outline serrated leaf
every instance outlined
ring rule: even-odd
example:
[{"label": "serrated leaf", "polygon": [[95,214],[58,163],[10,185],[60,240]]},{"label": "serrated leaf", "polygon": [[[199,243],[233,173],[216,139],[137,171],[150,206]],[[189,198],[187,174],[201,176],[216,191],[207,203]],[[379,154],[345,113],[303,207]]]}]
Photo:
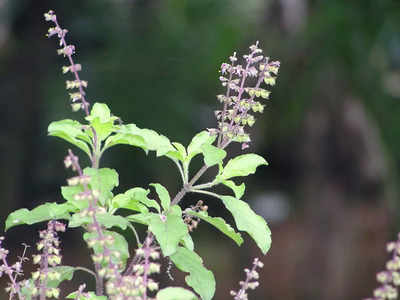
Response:
[{"label": "serrated leaf", "polygon": [[254,174],[258,166],[263,165],[269,165],[264,158],[256,154],[245,154],[236,157],[228,161],[222,172],[223,173],[217,177],[220,179],[225,180],[234,177],[246,176],[250,174]]},{"label": "serrated leaf", "polygon": [[74,207],[67,203],[60,204],[54,203],[45,203],[31,210],[25,208],[17,210],[11,213],[7,218],[5,224],[5,231],[15,226],[23,224],[31,225],[37,223],[50,220],[57,219],[65,219],[69,220],[70,216],[69,212],[76,211]]},{"label": "serrated leaf", "polygon": [[90,176],[90,181],[89,185],[91,189],[99,192],[99,200],[102,205],[109,204],[109,203],[113,197],[113,193],[111,192],[113,188],[119,185],[118,173],[114,169],[104,168],[97,169],[95,168],[85,168],[83,172],[85,175]]},{"label": "serrated leaf", "polygon": [[239,246],[243,243],[243,240],[240,234],[240,233],[235,232],[235,230],[228,224],[226,222],[223,218],[219,217],[210,217],[207,213],[202,211],[200,212],[196,212],[192,210],[188,209],[184,212],[187,214],[195,216],[208,223],[212,225],[222,232],[223,233],[230,238]]},{"label": "serrated leaf", "polygon": [[213,273],[205,268],[202,261],[201,257],[194,252],[188,249],[182,247],[178,247],[177,251],[170,257],[173,262],[177,268],[184,272],[190,273],[185,278],[186,283],[196,291],[200,295],[202,300],[211,300],[214,295],[215,291],[215,279]]},{"label": "serrated leaf", "polygon": [[164,211],[166,211],[169,209],[171,201],[170,196],[166,188],[160,184],[156,183],[151,183],[150,186],[152,186],[155,188],[161,203],[162,208],[163,206]]},{"label": "serrated leaf", "polygon": [[152,214],[149,218],[149,229],[155,236],[160,246],[164,256],[169,256],[175,252],[177,248],[179,243],[185,236],[188,232],[187,225],[183,222],[182,217],[182,212],[180,207],[174,204],[168,211],[166,215]]},{"label": "serrated leaf", "polygon": [[202,152],[201,147],[206,144],[210,145],[215,141],[216,137],[216,135],[212,135],[207,131],[201,131],[201,132],[195,135],[189,145],[187,149],[187,160],[190,161],[193,157]]},{"label": "serrated leaf", "polygon": [[224,150],[209,144],[203,144],[201,147],[202,152],[204,157],[204,162],[208,167],[221,163],[226,156],[226,151]]},{"label": "serrated leaf", "polygon": [[50,123],[48,127],[48,134],[51,136],[55,136],[63,139],[72,144],[76,146],[82,150],[90,156],[91,155],[90,150],[88,144],[92,144],[90,138],[82,129],[82,124],[74,120],[66,119],[65,120],[57,121]]},{"label": "serrated leaf", "polygon": [[192,292],[183,288],[179,287],[169,287],[163,289],[158,292],[156,296],[156,300],[198,300],[197,296]]},{"label": "serrated leaf", "polygon": [[[125,218],[118,215],[112,215],[108,213],[101,213],[103,214],[98,213],[97,215],[96,213],[96,218],[97,222],[107,228],[118,227],[122,229],[123,230],[125,230],[129,224],[129,223]],[[82,217],[79,213],[75,213],[71,218],[68,225],[69,228],[73,228],[88,224],[93,223],[93,218],[89,216],[86,216]]]},{"label": "serrated leaf", "polygon": [[222,180],[221,183],[228,187],[232,189],[235,195],[235,198],[240,199],[243,195],[245,191],[245,184],[243,183],[240,185],[236,185],[233,181],[229,180]]},{"label": "serrated leaf", "polygon": [[[124,269],[126,262],[126,261],[129,257],[128,243],[127,242],[125,238],[120,234],[119,233],[107,230],[103,230],[103,234],[107,236],[111,235],[114,239],[112,244],[111,245],[107,245],[107,248],[112,252],[117,251],[120,255],[118,259],[114,256],[112,257],[112,261],[117,264],[121,262],[123,266]],[[83,236],[84,240],[88,242],[88,239],[98,239],[98,236],[96,232],[86,232]],[[98,243],[97,242],[93,248],[93,249],[96,254],[101,253],[103,253],[103,247]]]},{"label": "serrated leaf", "polygon": [[234,218],[236,225],[239,230],[247,232],[254,240],[263,253],[263,255],[267,253],[271,245],[271,233],[269,228],[266,222],[262,217],[258,215],[251,209],[247,203],[241,200],[235,198],[231,196],[219,196],[225,206],[232,214]]}]

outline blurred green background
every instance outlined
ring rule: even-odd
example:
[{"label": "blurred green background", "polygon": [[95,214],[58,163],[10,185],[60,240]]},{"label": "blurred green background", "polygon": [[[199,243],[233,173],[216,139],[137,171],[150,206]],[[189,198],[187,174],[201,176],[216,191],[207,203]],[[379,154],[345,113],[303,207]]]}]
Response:
[{"label": "blurred green background", "polygon": [[[1,221],[13,210],[23,207],[31,208],[48,201],[62,201],[59,188],[71,174],[63,168],[63,159],[69,146],[57,138],[47,137],[47,126],[51,121],[80,116],[71,114],[64,82],[68,78],[61,74],[62,58],[56,55],[57,41],[45,39],[48,26],[43,19],[44,12],[54,8],[63,27],[69,29],[68,40],[77,46],[76,61],[84,66],[80,76],[89,82],[88,101],[107,102],[114,114],[141,127],[153,129],[186,145],[195,133],[216,126],[213,111],[219,107],[215,96],[223,91],[218,80],[218,68],[234,50],[245,55],[248,46],[258,40],[266,55],[281,62],[280,74],[264,113],[251,131],[253,140],[250,151],[262,154],[271,164],[248,179],[245,198],[270,224],[273,236],[272,249],[262,260],[266,264],[260,275],[261,287],[250,295],[250,299],[322,299],[359,299],[370,296],[375,285],[375,273],[383,268],[386,259],[385,242],[395,238],[399,229],[400,113],[400,1],[396,0],[230,0],[100,0],[94,1],[0,0],[0,187],[2,198]],[[261,255],[251,240],[241,249],[203,223],[195,233],[196,249],[217,277],[217,300],[230,299],[229,290],[238,288],[238,281],[244,277],[243,268],[251,263],[253,257]],[[120,175],[120,192],[132,186],[146,186],[151,182],[159,182],[169,187],[172,194],[179,190],[179,177],[172,164],[136,149],[120,146],[105,155],[102,165],[117,169]],[[64,235],[64,263],[89,265],[87,250],[77,230]],[[6,232],[6,244],[16,256],[21,254],[23,241],[34,246],[40,226],[29,228],[22,226]],[[210,213],[226,215],[215,200],[202,197],[210,207]],[[182,202],[187,205],[200,199],[191,195]],[[180,284],[182,277],[174,271],[176,278],[172,285]],[[77,288],[77,282],[66,284],[66,289]],[[164,277],[164,284],[172,284]]]}]

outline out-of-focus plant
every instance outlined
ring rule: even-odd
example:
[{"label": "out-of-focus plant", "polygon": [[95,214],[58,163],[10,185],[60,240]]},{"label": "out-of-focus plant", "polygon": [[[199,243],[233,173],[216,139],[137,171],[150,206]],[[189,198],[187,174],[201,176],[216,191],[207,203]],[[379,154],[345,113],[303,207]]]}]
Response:
[{"label": "out-of-focus plant", "polygon": [[[203,261],[195,251],[191,233],[203,221],[215,227],[239,245],[243,243],[243,237],[222,218],[208,215],[208,206],[200,200],[196,205],[184,206],[182,199],[188,193],[198,193],[212,196],[219,200],[232,215],[238,230],[249,233],[264,255],[269,250],[271,242],[269,229],[264,219],[256,214],[242,198],[246,185],[235,183],[231,178],[247,176],[254,173],[257,167],[268,164],[263,157],[252,153],[241,154],[226,161],[228,145],[240,142],[243,150],[249,147],[251,140],[248,130],[255,122],[254,113],[263,112],[264,106],[257,98],[269,99],[270,92],[261,86],[275,84],[279,63],[264,56],[257,43],[250,47],[250,53],[243,56],[244,64],[239,63],[235,52],[229,59],[229,63],[222,63],[220,81],[227,92],[217,96],[223,108],[215,112],[218,123],[216,128],[205,130],[195,135],[187,147],[177,142],[171,142],[167,137],[149,129],[140,128],[134,124],[126,124],[119,118],[113,115],[106,104],[96,102],[91,105],[86,96],[87,83],[78,76],[83,66],[74,62],[75,46],[66,43],[67,30],[61,27],[54,12],[45,13],[45,19],[54,25],[48,31],[48,37],[58,36],[60,48],[56,51],[68,60],[68,65],[62,67],[62,73],[72,73],[73,80],[66,80],[66,89],[70,91],[72,111],[83,111],[84,121],[67,119],[50,123],[48,129],[49,135],[61,138],[83,151],[90,159],[91,165],[83,168],[77,155],[70,149],[64,160],[65,168],[71,168],[76,175],[68,179],[66,186],[61,187],[61,193],[65,201],[61,203],[46,203],[31,210],[20,209],[10,214],[6,221],[6,230],[18,225],[31,224],[47,221],[47,229],[40,232],[40,240],[36,246],[38,254],[32,255],[32,262],[39,267],[30,276],[23,277],[22,264],[27,258],[26,254],[12,266],[7,261],[8,251],[0,245],[0,275],[8,276],[10,283],[7,289],[11,299],[37,299],[60,298],[59,284],[65,280],[70,280],[76,271],[85,271],[92,275],[96,286],[95,291],[87,291],[84,283],[66,297],[70,299],[151,299],[166,300],[212,299],[215,291],[215,280],[212,272],[204,266]],[[120,144],[141,148],[146,152],[155,151],[157,157],[165,157],[173,161],[182,181],[182,189],[172,198],[166,187],[159,183],[149,183],[150,187],[154,189],[159,199],[150,199],[150,188],[133,187],[125,192],[114,194],[113,190],[119,185],[117,170],[100,167],[101,157],[106,150]],[[57,233],[76,227],[82,228],[84,239],[91,251],[93,270],[78,266],[62,266],[61,243]],[[180,270],[188,274],[185,281],[193,290],[170,286],[160,289],[159,284],[152,276],[161,270],[160,259],[161,255],[168,258]],[[245,269],[246,279],[238,292],[230,292],[234,299],[247,299],[247,291],[258,286],[258,269],[263,264],[255,258],[252,270]],[[114,228],[136,237],[137,247],[133,254],[129,253],[127,240]],[[202,156],[204,164],[193,176],[189,172],[192,159],[198,155]],[[220,195],[211,190],[218,185],[224,185],[232,190],[233,195]],[[203,174],[210,169],[215,169],[213,178],[210,182],[198,183]],[[137,226],[147,226],[147,235],[141,238],[136,230]]]}]

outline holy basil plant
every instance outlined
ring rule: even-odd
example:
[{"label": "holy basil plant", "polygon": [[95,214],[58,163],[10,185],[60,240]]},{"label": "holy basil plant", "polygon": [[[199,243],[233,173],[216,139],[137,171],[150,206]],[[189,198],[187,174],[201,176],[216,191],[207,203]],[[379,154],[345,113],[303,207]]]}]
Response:
[{"label": "holy basil plant", "polygon": [[[263,254],[267,253],[271,244],[270,231],[265,220],[254,212],[246,201],[244,177],[255,173],[257,168],[267,165],[267,161],[259,155],[247,152],[230,158],[226,151],[232,143],[242,144],[242,150],[248,149],[251,141],[248,130],[255,122],[254,113],[263,112],[262,100],[269,98],[270,92],[261,86],[274,85],[280,62],[269,60],[258,46],[258,42],[250,47],[250,53],[243,56],[244,64],[240,64],[235,52],[221,67],[219,79],[226,93],[216,96],[222,108],[216,111],[217,127],[196,133],[187,147],[177,142],[172,142],[165,136],[153,130],[140,127],[132,123],[125,124],[113,114],[106,103],[94,103],[90,105],[85,96],[86,81],[81,80],[79,76],[81,65],[74,63],[75,46],[66,43],[67,30],[60,27],[55,12],[49,11],[44,18],[53,24],[47,35],[58,37],[61,47],[57,52],[68,59],[69,65],[62,67],[63,73],[71,73],[73,80],[66,81],[73,111],[83,111],[84,117],[80,120],[65,119],[53,122],[48,126],[48,134],[62,139],[72,146],[64,160],[66,168],[70,168],[76,173],[60,191],[62,201],[45,203],[31,210],[23,208],[11,213],[6,220],[6,231],[18,225],[48,222],[47,228],[41,232],[33,262],[38,268],[27,278],[20,278],[21,264],[10,265],[6,263],[7,251],[1,247],[0,256],[3,261],[2,273],[10,278],[9,294],[20,299],[36,299],[57,298],[65,292],[60,290],[59,285],[63,280],[71,280],[76,271],[85,271],[92,275],[97,288],[93,291],[86,291],[85,283],[64,297],[68,299],[106,299],[209,300],[213,298],[216,286],[214,275],[195,250],[195,243],[191,235],[201,221],[209,226],[213,226],[239,246],[243,244],[242,234],[246,233],[252,238]],[[174,162],[183,187],[176,195],[172,195],[162,183],[149,183],[147,187],[134,186],[126,191],[118,191],[119,179],[117,170],[101,167],[100,163],[103,153],[113,147],[120,144],[141,149],[146,153],[155,152],[156,157],[164,157]],[[82,237],[91,251],[92,269],[62,265],[58,232],[77,227],[81,229]],[[160,256],[166,257],[180,270],[187,274],[185,278],[188,287],[159,286],[153,275],[160,272]],[[235,224],[228,224],[222,217],[214,215],[201,200],[196,205],[188,206],[182,201],[187,193],[199,193],[214,197],[231,213]],[[247,290],[258,286],[256,268],[263,266],[256,258],[239,291],[230,293],[234,299],[247,299]],[[189,172],[191,162],[195,156],[202,156],[204,164],[192,177]],[[125,235],[134,234],[137,243],[135,252],[131,253]],[[198,183],[208,169],[214,169],[215,177],[209,182]],[[221,195],[212,191],[217,185],[224,185],[232,191],[229,195]],[[86,167],[82,167],[79,161],[79,155],[87,155],[91,163]],[[136,226],[146,226],[147,232],[143,238],[138,235]],[[152,190],[158,196],[153,199],[149,195]]]}]

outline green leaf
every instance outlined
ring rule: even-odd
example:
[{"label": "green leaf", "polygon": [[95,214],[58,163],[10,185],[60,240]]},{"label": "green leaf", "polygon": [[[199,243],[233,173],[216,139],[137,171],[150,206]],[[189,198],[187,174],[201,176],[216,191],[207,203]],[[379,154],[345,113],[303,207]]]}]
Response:
[{"label": "green leaf", "polygon": [[194,243],[192,238],[189,232],[182,238],[182,245],[188,249],[192,251],[194,250]]},{"label": "green leaf", "polygon": [[89,186],[93,191],[95,190],[99,192],[99,200],[102,205],[109,204],[109,203],[113,197],[112,190],[115,187],[119,185],[118,174],[114,169],[104,168],[97,169],[93,168],[85,168],[83,172],[87,175],[91,177]]},{"label": "green leaf", "polygon": [[89,121],[91,126],[95,129],[97,136],[98,140],[101,141],[105,140],[114,130],[114,121],[119,118],[112,116],[110,110],[106,104],[102,103],[94,103],[90,115],[84,118]]},{"label": "green leaf", "polygon": [[236,225],[239,230],[247,232],[254,240],[263,253],[263,255],[267,253],[270,247],[271,243],[271,233],[269,228],[266,222],[262,217],[258,215],[251,209],[247,203],[241,200],[235,198],[231,196],[220,196],[220,198],[223,202],[225,206],[232,214],[234,218]]},{"label": "green leaf", "polygon": [[149,225],[149,221],[152,216],[157,214],[151,213],[137,213],[139,214],[130,215],[126,217],[129,221],[145,225]]},{"label": "green leaf", "polygon": [[[129,223],[125,218],[118,215],[112,215],[108,213],[103,213],[101,214],[96,214],[96,220],[102,225],[107,228],[118,227],[124,230],[129,226]],[[89,216],[86,216],[82,217],[80,213],[75,213],[71,218],[68,225],[69,228],[73,228],[88,224],[93,223],[93,218]]]},{"label": "green leaf", "polygon": [[149,219],[149,229],[155,236],[160,246],[164,256],[169,256],[175,252],[177,248],[180,241],[187,235],[188,231],[186,224],[182,221],[182,213],[181,208],[177,205],[173,205],[168,211],[166,215],[152,214]]},{"label": "green leaf", "polygon": [[236,157],[228,161],[222,172],[223,173],[217,177],[220,179],[225,180],[233,177],[244,176],[255,173],[257,167],[261,165],[269,165],[264,158],[256,154],[245,154]]},{"label": "green leaf", "polygon": [[204,156],[204,163],[209,167],[214,165],[217,164],[221,163],[226,156],[226,151],[224,150],[209,144],[203,144],[201,147],[202,152]]},{"label": "green leaf", "polygon": [[137,211],[144,212],[148,212],[147,208],[142,205],[144,205],[150,208],[155,208],[160,213],[160,205],[154,200],[147,197],[150,191],[139,187],[134,188],[130,189],[124,193],[130,201],[127,201],[121,197],[119,201],[112,204],[114,208],[121,207]]},{"label": "green leaf", "polygon": [[[112,261],[117,264],[121,261],[124,269],[126,261],[129,257],[128,243],[125,238],[121,234],[107,230],[103,230],[103,234],[107,236],[112,236],[114,240],[112,244],[106,247],[112,252],[117,251],[120,255],[118,259],[114,256],[112,257]],[[98,234],[95,232],[87,232],[82,236],[86,242],[90,239],[98,240]],[[103,247],[97,242],[93,248],[93,249],[96,254],[103,253]]]},{"label": "green leaf", "polygon": [[54,203],[45,203],[31,210],[25,208],[17,210],[11,213],[7,218],[5,224],[5,229],[6,231],[11,228],[18,225],[25,224],[30,225],[41,222],[50,220],[59,219],[65,219],[69,220],[70,216],[69,212],[74,211],[74,207],[67,203],[60,204]]},{"label": "green leaf", "polygon": [[57,272],[60,276],[60,277],[56,279],[48,280],[46,284],[48,286],[46,287],[54,288],[58,287],[60,283],[66,280],[71,280],[73,277],[74,273],[76,269],[74,267],[70,266],[55,266],[57,267],[52,267],[48,269],[49,273],[53,272]]},{"label": "green leaf", "polygon": [[232,189],[235,195],[235,198],[240,199],[243,195],[245,191],[245,184],[243,183],[240,185],[236,185],[233,181],[229,180],[222,180],[221,183],[228,187]]},{"label": "green leaf", "polygon": [[147,207],[140,203],[140,202],[135,196],[134,198],[134,193],[132,193],[130,189],[128,191],[122,194],[119,194],[114,197],[111,202],[112,208],[116,210],[116,209],[120,208],[127,209],[140,212],[148,212],[148,211]]},{"label": "green leaf", "polygon": [[184,272],[190,273],[185,278],[186,283],[196,291],[200,295],[202,300],[211,300],[214,295],[215,291],[215,279],[213,273],[205,268],[202,261],[201,257],[194,252],[182,247],[178,247],[177,251],[170,257],[178,269]]},{"label": "green leaf", "polygon": [[75,200],[75,196],[78,194],[84,191],[84,189],[82,185],[77,185],[75,186],[62,186],[61,189],[61,193],[64,199],[79,210],[81,210],[88,207],[88,200],[84,199]]},{"label": "green leaf", "polygon": [[50,123],[48,127],[48,134],[51,136],[55,136],[63,139],[72,144],[76,146],[82,150],[90,156],[91,155],[90,150],[88,144],[91,145],[91,140],[89,136],[82,130],[83,125],[76,121],[68,119],[64,119],[66,120],[57,121]]},{"label": "green leaf", "polygon": [[152,186],[155,188],[160,200],[161,204],[162,208],[163,206],[164,211],[166,211],[169,209],[171,201],[170,196],[166,188],[160,184],[156,183],[151,183],[150,186]]},{"label": "green leaf", "polygon": [[147,153],[147,145],[145,141],[141,136],[127,133],[126,134],[118,133],[117,134],[109,136],[106,140],[104,145],[104,149],[106,149],[119,144],[125,144],[141,148],[145,150]]},{"label": "green leaf", "polygon": [[186,158],[187,154],[185,147],[181,144],[177,142],[174,142],[172,143],[174,146],[178,151],[181,157],[180,161],[181,160],[182,161]]},{"label": "green leaf", "polygon": [[[92,291],[88,292],[84,292],[86,293],[84,294],[88,296],[81,296],[80,295],[79,300],[106,300],[108,299],[107,296],[98,296]],[[67,295],[66,299],[78,299],[78,292],[74,292]]]},{"label": "green leaf", "polygon": [[220,217],[212,217],[208,216],[207,212],[196,212],[192,210],[187,209],[184,213],[195,216],[212,225],[234,241],[235,241],[238,246],[240,246],[243,242],[243,240],[240,234],[240,233],[235,232],[235,231],[230,225],[226,223],[224,219]]},{"label": "green leaf", "polygon": [[156,156],[161,156],[165,155],[170,151],[176,151],[172,145],[167,137],[163,136],[152,130],[146,129],[142,129],[138,128],[135,124],[130,124],[124,125],[119,126],[118,132],[120,133],[137,135],[142,137],[146,143],[146,147],[145,151],[147,152],[147,150],[156,151]]},{"label": "green leaf", "polygon": [[210,145],[215,141],[216,137],[216,135],[212,135],[207,131],[202,131],[194,136],[187,149],[188,154],[187,156],[187,160],[190,161],[193,157],[202,152],[201,147],[206,144]]},{"label": "green leaf", "polygon": [[179,287],[169,287],[163,289],[158,292],[156,296],[156,300],[198,300],[197,296],[192,292],[183,288]]},{"label": "green leaf", "polygon": [[[48,268],[48,274],[53,273],[51,272],[56,272],[60,275],[58,279],[48,279],[46,283],[46,286],[50,288],[55,288],[59,286],[59,284],[66,280],[71,280],[76,269],[74,267],[66,266],[59,266],[55,267],[52,267]],[[32,298],[32,289],[36,287],[32,278],[26,281],[24,285],[23,283],[21,289],[21,293],[24,297],[23,299],[27,300],[31,300]]]}]

